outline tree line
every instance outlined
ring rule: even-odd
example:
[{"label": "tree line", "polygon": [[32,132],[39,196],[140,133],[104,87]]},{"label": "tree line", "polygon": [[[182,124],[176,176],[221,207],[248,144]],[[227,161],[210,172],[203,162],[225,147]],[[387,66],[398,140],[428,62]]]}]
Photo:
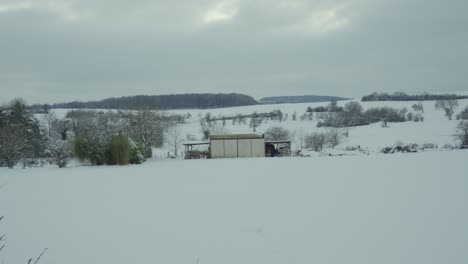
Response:
[{"label": "tree line", "polygon": [[421,101],[444,100],[451,100],[468,99],[468,95],[446,94],[433,94],[425,93],[417,95],[409,95],[403,92],[396,92],[392,94],[384,93],[380,93],[374,92],[374,93],[362,97],[361,101]]},{"label": "tree line", "polygon": [[46,111],[51,108],[78,109],[120,109],[127,110],[145,108],[155,110],[182,109],[201,109],[218,108],[253,105],[258,104],[256,100],[249,96],[245,95],[232,93],[233,94],[191,94],[169,95],[160,95],[154,96],[144,95],[114,98],[110,98],[98,101],[82,102],[77,101],[65,103],[59,103],[50,105],[46,104],[39,104],[33,105],[29,108],[39,111]]}]

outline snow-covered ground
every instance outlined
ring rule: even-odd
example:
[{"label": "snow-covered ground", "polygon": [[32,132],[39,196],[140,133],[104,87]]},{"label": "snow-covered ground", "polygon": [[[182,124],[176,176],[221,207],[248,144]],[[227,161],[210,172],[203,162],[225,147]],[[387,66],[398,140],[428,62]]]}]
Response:
[{"label": "snow-covered ground", "polygon": [[7,233],[7,247],[0,256],[1,263],[26,263],[29,257],[37,256],[45,247],[49,249],[39,262],[43,264],[162,263],[198,263],[202,264],[259,263],[409,263],[468,263],[468,191],[468,178],[466,172],[467,151],[457,150],[408,154],[304,158],[272,158],[209,160],[154,160],[138,166],[114,167],[92,167],[16,169],[0,169],[0,212],[6,217],[0,224],[0,233]]},{"label": "snow-covered ground", "polygon": [[[453,136],[458,121],[448,121],[443,112],[434,109],[434,102],[423,102],[425,122],[390,123],[388,129],[376,124],[350,129],[349,136],[336,150],[326,150],[324,155],[313,155],[309,158],[272,158],[209,160],[153,159],[141,165],[120,167],[86,167],[76,163],[71,168],[61,169],[51,167],[11,170],[0,168],[0,213],[6,217],[0,224],[0,234],[7,233],[6,248],[0,252],[0,263],[25,263],[48,248],[39,264],[166,263],[230,264],[236,263],[468,263],[468,196],[467,151],[441,149],[442,145],[455,143]],[[204,110],[176,110],[169,113],[189,114],[193,117],[180,127],[181,133],[201,137],[199,118],[209,112],[215,116],[267,112],[278,108],[289,115],[289,120],[280,123],[270,121],[261,125],[257,133],[264,133],[269,127],[280,125],[297,135],[301,130],[306,133],[319,131],[316,119],[303,121],[299,119],[308,106],[317,107],[328,103],[268,105]],[[416,153],[387,155],[377,153],[380,148],[394,145],[398,141],[406,143],[436,143],[440,149]],[[357,145],[369,151],[370,155],[348,152],[346,156],[331,157],[326,154]],[[411,107],[415,102],[362,102],[365,109],[376,106]],[[231,133],[252,133],[248,125],[234,125],[228,120],[226,130]],[[468,105],[468,100],[460,100],[457,113]],[[170,145],[158,151],[160,158],[171,150]],[[59,116],[64,116],[67,110],[55,110]],[[294,111],[299,116],[297,121],[290,120]],[[297,139],[293,147],[298,148]]]}]

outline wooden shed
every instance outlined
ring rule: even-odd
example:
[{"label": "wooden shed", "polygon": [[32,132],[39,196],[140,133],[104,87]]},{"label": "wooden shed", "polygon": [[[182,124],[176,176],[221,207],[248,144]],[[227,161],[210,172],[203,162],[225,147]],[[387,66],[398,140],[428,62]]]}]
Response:
[{"label": "wooden shed", "polygon": [[186,142],[183,144],[185,148],[185,159],[205,159],[210,157],[210,146],[209,148],[210,143],[208,142],[202,142],[193,141],[189,142]]},{"label": "wooden shed", "polygon": [[210,143],[210,148],[211,158],[225,158],[258,157],[265,157],[265,140],[263,135],[247,134],[234,134],[232,135],[212,135],[209,137]]}]

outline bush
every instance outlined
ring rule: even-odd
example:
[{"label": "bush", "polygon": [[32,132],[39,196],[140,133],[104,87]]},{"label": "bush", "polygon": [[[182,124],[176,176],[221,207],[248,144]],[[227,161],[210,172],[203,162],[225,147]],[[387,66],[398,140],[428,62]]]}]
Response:
[{"label": "bush", "polygon": [[120,134],[112,137],[109,143],[110,159],[108,162],[109,165],[125,165],[129,164],[130,160],[131,152],[131,148],[130,143],[128,137]]},{"label": "bush", "polygon": [[439,147],[435,144],[431,143],[425,143],[421,145],[421,149],[435,149]]},{"label": "bush", "polygon": [[406,116],[407,120],[414,120],[414,114],[412,112],[408,112]]},{"label": "bush", "polygon": [[75,139],[72,144],[72,152],[75,157],[82,161],[89,161],[93,165],[103,165],[109,162],[109,150],[106,145],[95,141],[91,138],[85,135],[78,135]]},{"label": "bush", "polygon": [[109,141],[103,144],[100,144],[83,135],[77,136],[73,142],[73,155],[82,161],[88,161],[93,165],[126,165],[130,163],[139,164],[144,161],[142,148],[132,147],[130,141],[126,135],[118,134],[111,137]]},{"label": "bush", "polygon": [[415,122],[423,122],[424,120],[424,116],[420,113],[418,113],[414,115],[412,120]]},{"label": "bush", "polygon": [[144,162],[145,161],[144,152],[145,152],[144,148],[140,145],[136,146],[132,146],[130,153],[130,161],[129,159],[130,164],[140,164]]}]

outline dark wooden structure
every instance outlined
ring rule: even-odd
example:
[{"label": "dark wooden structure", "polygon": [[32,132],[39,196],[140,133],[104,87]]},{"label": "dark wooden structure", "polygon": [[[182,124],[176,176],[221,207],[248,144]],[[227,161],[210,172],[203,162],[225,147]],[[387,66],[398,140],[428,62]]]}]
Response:
[{"label": "dark wooden structure", "polygon": [[208,142],[187,142],[183,144],[185,148],[185,159],[203,159],[210,158],[210,143]]},{"label": "dark wooden structure", "polygon": [[268,157],[290,157],[291,155],[291,140],[280,140],[278,141],[265,141],[265,156]]}]

